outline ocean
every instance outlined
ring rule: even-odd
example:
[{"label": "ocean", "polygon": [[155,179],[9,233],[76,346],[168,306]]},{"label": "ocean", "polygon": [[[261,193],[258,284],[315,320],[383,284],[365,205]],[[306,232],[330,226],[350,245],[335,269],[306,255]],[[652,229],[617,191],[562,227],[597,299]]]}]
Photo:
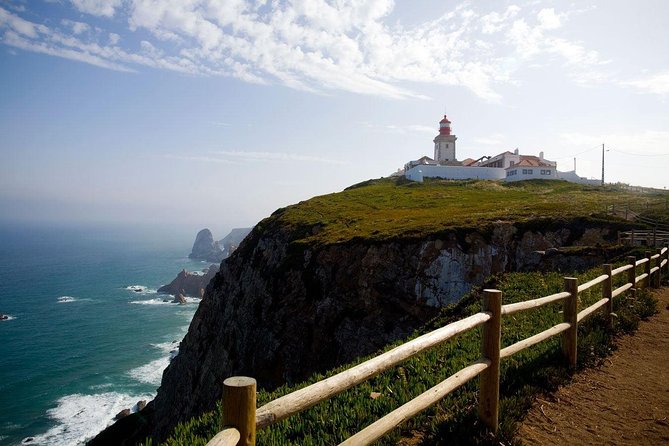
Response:
[{"label": "ocean", "polygon": [[0,445],[28,444],[61,446],[82,444],[111,423],[117,413],[126,408],[136,409],[137,402],[154,398],[164,369],[178,352],[178,344],[185,334],[198,304],[198,299],[189,299],[185,306],[164,301],[172,296],[156,294],[157,288],[171,281],[183,267],[191,271],[201,270],[209,264],[187,259],[193,238],[150,235],[136,229],[76,227],[23,227],[1,226],[0,231],[0,313],[8,315],[10,320],[0,321]]}]

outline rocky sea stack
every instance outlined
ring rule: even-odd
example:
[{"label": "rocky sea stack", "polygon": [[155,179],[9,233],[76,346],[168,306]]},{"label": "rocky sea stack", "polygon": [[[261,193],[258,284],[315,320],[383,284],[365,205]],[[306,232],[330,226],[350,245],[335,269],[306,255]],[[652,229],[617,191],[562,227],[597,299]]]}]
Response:
[{"label": "rocky sea stack", "polygon": [[220,247],[218,242],[214,240],[212,233],[209,229],[205,228],[198,232],[191,252],[188,257],[192,259],[201,260],[211,262],[220,263],[225,257],[225,253]]},{"label": "rocky sea stack", "polygon": [[183,269],[172,282],[159,288],[157,292],[162,293],[170,294],[177,296],[180,294],[187,296],[200,298],[203,297],[204,291],[210,281],[219,270],[219,266],[215,264],[211,264],[208,268],[204,269],[201,273],[193,273]]}]

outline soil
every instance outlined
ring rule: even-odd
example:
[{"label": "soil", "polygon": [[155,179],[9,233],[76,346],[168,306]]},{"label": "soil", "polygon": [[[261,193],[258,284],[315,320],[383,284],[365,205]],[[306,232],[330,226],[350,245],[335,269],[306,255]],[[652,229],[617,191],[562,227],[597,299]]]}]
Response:
[{"label": "soil", "polygon": [[669,445],[669,288],[665,287],[654,294],[658,300],[658,313],[646,322],[642,322],[635,334],[621,338],[617,343],[618,348],[601,366],[577,373],[569,384],[559,389],[556,393],[537,398],[517,433],[516,440],[525,445]]}]

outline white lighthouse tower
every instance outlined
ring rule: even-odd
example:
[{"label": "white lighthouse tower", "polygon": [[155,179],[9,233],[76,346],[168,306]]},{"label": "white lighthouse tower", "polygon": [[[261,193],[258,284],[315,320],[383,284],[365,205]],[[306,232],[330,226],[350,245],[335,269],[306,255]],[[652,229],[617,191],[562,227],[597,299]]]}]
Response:
[{"label": "white lighthouse tower", "polygon": [[434,160],[440,164],[448,164],[456,161],[455,149],[455,145],[457,138],[456,136],[451,134],[451,122],[445,114],[444,117],[440,122],[439,134],[434,139]]}]

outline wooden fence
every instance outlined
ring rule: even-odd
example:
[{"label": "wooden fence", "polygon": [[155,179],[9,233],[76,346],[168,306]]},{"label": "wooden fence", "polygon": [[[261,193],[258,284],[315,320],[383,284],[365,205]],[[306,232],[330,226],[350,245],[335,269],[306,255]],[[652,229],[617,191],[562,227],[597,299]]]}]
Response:
[{"label": "wooden fence", "polygon": [[[256,381],[251,377],[232,377],[224,380],[222,430],[206,446],[255,446],[256,429],[264,428],[326,400],[426,350],[482,325],[481,349],[482,355],[480,359],[348,438],[341,445],[369,445],[405,421],[438,402],[463,384],[480,375],[479,400],[479,417],[492,432],[496,433],[498,428],[500,361],[561,333],[561,349],[570,368],[576,367],[578,323],[602,308],[608,324],[613,314],[613,299],[626,292],[636,293],[637,286],[660,288],[661,277],[669,272],[668,260],[669,250],[666,246],[653,254],[647,250],[645,258],[638,260],[634,257],[628,257],[628,264],[614,269],[608,264],[602,266],[602,275],[579,286],[577,278],[564,277],[564,291],[524,302],[502,305],[502,291],[484,289],[482,311],[419,337],[347,370],[272,401],[256,409]],[[528,338],[500,349],[502,317],[562,301],[563,309],[563,322]],[[585,309],[578,311],[578,295],[584,291],[601,283],[601,299]],[[613,277],[626,272],[626,283],[613,290]]]},{"label": "wooden fence", "polygon": [[618,233],[618,243],[627,245],[628,246],[644,246],[649,247],[666,246],[669,239],[669,231],[664,231],[654,228],[651,230],[633,230]]}]

